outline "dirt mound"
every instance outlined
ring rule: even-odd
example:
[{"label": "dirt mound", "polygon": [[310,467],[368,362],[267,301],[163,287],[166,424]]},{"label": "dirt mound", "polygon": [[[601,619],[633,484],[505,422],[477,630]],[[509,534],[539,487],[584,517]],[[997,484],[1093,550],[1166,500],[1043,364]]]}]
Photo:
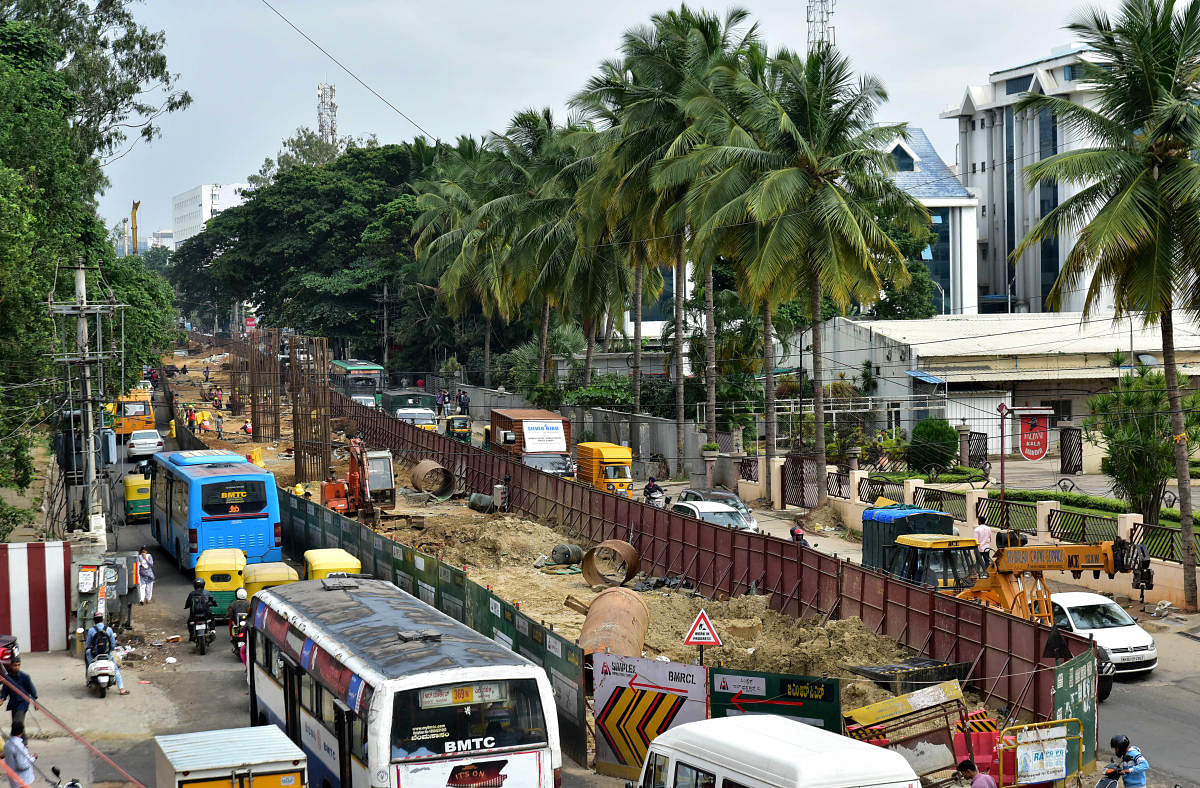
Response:
[{"label": "dirt mound", "polygon": [[[697,597],[687,590],[656,589],[641,594],[651,613],[645,651],[648,656],[664,656],[678,662],[695,662],[698,649],[682,645],[692,621],[701,608],[707,612],[726,645],[705,650],[705,663],[740,669],[835,677],[843,679],[843,706],[850,708],[890,697],[886,691],[846,670],[848,665],[893,663],[909,656],[909,652],[888,639],[867,630],[858,619],[830,622],[823,626],[816,620],[797,621],[769,609],[769,596],[744,596],[721,602]],[[535,568],[534,564],[567,539],[550,527],[510,514],[482,515],[452,501],[438,506],[416,507],[410,511],[425,513],[425,526],[404,525],[380,529],[393,538],[439,556],[446,561],[465,568],[471,580],[489,587],[499,596],[518,605],[523,612],[571,639],[577,638],[585,616],[563,605],[568,595],[590,604],[596,593],[573,568]]]}]

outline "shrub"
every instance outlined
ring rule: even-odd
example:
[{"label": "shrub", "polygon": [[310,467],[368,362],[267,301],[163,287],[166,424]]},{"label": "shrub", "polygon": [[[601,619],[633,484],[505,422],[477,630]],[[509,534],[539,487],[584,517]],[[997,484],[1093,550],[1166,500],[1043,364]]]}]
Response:
[{"label": "shrub", "polygon": [[562,404],[588,408],[628,408],[632,406],[631,379],[627,376],[612,374],[595,376],[591,385],[577,388],[566,393],[562,399]]},{"label": "shrub", "polygon": [[910,444],[907,449],[908,464],[912,469],[923,471],[929,467],[948,468],[958,453],[959,439],[957,430],[944,419],[931,418],[922,420],[913,429]]},{"label": "shrub", "polygon": [[701,446],[701,451],[719,451],[720,447],[718,443],[712,442],[707,442]]}]

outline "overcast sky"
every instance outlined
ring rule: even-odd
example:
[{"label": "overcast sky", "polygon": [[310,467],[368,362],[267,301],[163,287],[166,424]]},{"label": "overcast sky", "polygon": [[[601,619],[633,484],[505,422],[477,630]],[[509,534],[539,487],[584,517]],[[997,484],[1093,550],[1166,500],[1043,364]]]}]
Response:
[{"label": "overcast sky", "polygon": [[[631,0],[510,0],[504,3],[469,0],[340,0],[272,0],[272,4],[382,95],[436,137],[444,139],[502,129],[515,110],[547,104],[562,113],[567,97],[580,88],[598,62],[616,53],[621,33],[671,5]],[[171,227],[171,197],[201,184],[242,182],[300,125],[316,128],[316,86],[322,81],[336,84],[339,134],[376,135],[383,144],[411,139],[418,131],[297,34],[259,0],[154,1],[134,8],[141,22],[166,33],[168,64],[195,99],[191,108],[164,119],[162,138],[150,144],[140,143],[105,169],[112,183],[99,205],[108,227],[127,215],[132,200],[141,200],[138,226],[142,234]],[[840,0],[834,19],[837,42],[858,69],[881,76],[891,95],[879,118],[924,127],[947,163],[955,163],[955,124],[937,117],[946,106],[960,102],[967,84],[985,82],[988,73],[1048,56],[1052,48],[1072,41],[1063,26],[1084,5],[1076,0]],[[746,4],[770,45],[804,48],[807,31],[804,0],[760,0]]]}]

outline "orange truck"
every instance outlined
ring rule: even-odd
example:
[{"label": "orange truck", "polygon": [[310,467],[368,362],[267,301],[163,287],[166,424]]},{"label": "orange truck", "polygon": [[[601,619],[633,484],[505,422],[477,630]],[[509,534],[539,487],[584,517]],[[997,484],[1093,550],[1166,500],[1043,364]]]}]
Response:
[{"label": "orange truck", "polygon": [[571,438],[571,422],[560,414],[540,409],[493,409],[486,437],[486,447],[498,452],[517,457],[526,465],[566,478],[574,478],[574,469],[570,454]]}]

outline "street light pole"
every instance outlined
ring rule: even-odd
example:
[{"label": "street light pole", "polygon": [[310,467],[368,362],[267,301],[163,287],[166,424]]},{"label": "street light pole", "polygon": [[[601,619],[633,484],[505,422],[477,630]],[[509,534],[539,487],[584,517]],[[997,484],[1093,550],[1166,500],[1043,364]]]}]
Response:
[{"label": "street light pole", "polygon": [[941,294],[942,302],[942,308],[941,313],[946,315],[946,295],[944,290],[940,284],[935,280],[931,280],[933,284]]}]

